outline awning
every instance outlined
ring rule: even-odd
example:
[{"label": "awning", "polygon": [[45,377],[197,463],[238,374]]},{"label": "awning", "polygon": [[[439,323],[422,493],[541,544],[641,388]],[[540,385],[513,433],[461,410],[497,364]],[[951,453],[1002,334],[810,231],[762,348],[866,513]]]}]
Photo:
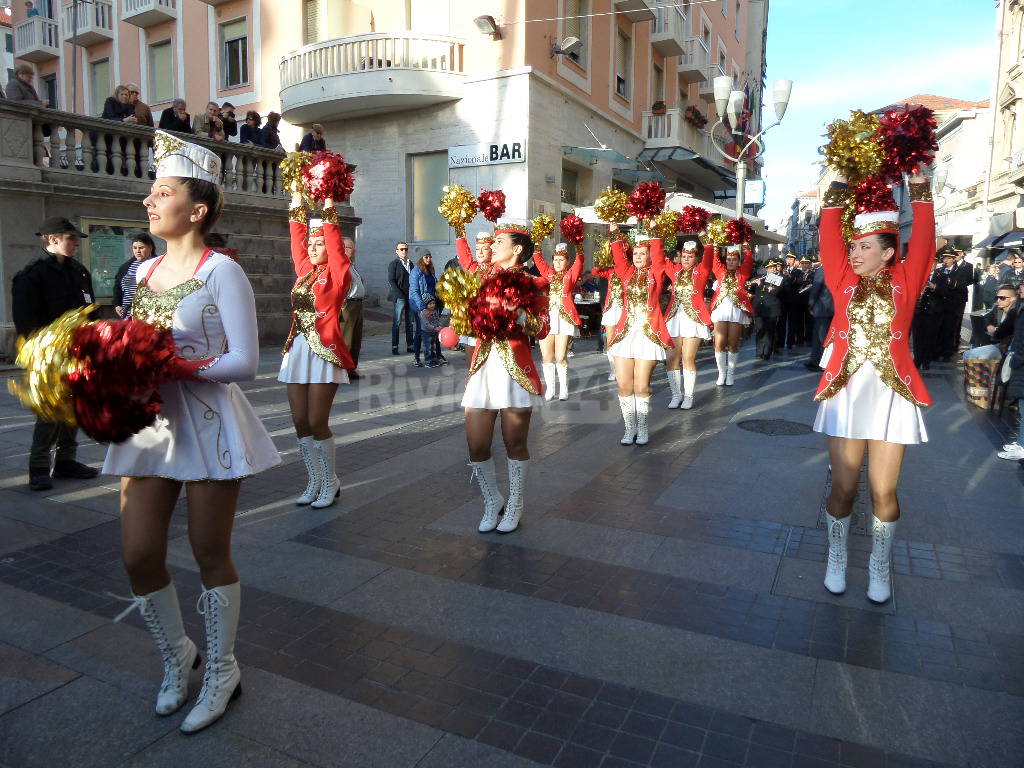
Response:
[{"label": "awning", "polygon": [[998,235],[990,235],[979,242],[972,245],[971,249],[983,249],[981,248],[991,249],[997,247],[996,243],[1004,236],[1000,234]]},{"label": "awning", "polygon": [[723,189],[737,184],[735,174],[709,161],[699,154],[683,147],[665,147],[663,148],[646,148],[639,153],[637,161],[662,165],[668,170],[693,182],[702,187],[713,190]]},{"label": "awning", "polygon": [[601,147],[588,147],[562,146],[563,155],[578,162],[593,164],[600,162],[614,162],[619,163],[630,162],[630,158],[615,150]]},{"label": "awning", "polygon": [[984,226],[978,213],[972,211],[968,211],[940,225],[938,232],[939,235],[948,237],[957,236],[972,236],[983,230]]},{"label": "awning", "polygon": [[998,241],[998,247],[1003,249],[1010,248],[1019,248],[1024,246],[1024,232],[1012,232],[1005,235]]},{"label": "awning", "polygon": [[667,182],[668,180],[663,174],[657,171],[638,169],[615,168],[612,173],[614,179],[620,180],[634,184],[646,181]]}]

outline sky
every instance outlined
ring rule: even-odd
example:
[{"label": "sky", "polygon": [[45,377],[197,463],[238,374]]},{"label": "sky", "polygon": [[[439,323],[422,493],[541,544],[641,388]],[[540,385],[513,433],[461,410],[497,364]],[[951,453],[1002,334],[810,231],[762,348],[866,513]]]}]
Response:
[{"label": "sky", "polygon": [[[824,142],[824,127],[835,118],[847,118],[851,109],[873,110],[921,92],[970,101],[989,99],[995,68],[996,12],[994,0],[770,0],[767,36],[767,73],[766,100],[770,100],[774,79],[794,79],[793,93],[783,122],[767,134],[763,176],[767,189],[766,205],[759,214],[772,229],[786,216],[796,195],[815,186],[820,169],[818,149]],[[765,125],[775,111],[765,104]]]}]

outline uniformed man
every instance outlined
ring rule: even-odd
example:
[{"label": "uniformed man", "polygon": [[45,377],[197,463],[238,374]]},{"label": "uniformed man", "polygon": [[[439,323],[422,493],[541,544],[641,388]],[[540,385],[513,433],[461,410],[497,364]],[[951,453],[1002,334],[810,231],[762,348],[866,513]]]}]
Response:
[{"label": "uniformed man", "polygon": [[752,305],[754,312],[754,330],[756,342],[756,352],[759,359],[769,360],[774,350],[778,324],[784,310],[785,300],[791,289],[791,282],[789,277],[782,275],[782,262],[774,258],[765,263],[765,275],[752,281],[751,288]]}]

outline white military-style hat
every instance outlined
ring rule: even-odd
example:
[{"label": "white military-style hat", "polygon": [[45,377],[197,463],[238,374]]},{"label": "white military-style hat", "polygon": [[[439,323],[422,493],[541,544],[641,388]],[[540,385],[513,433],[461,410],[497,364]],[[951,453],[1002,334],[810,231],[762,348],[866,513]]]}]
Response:
[{"label": "white military-style hat", "polygon": [[729,244],[726,248],[726,253],[740,253],[741,249],[739,244]]},{"label": "white military-style hat", "polygon": [[689,253],[696,253],[698,249],[698,245],[697,241],[693,240],[688,240],[683,243],[682,248],[683,251]]},{"label": "white military-style hat", "polygon": [[157,177],[170,177],[193,178],[220,185],[222,165],[220,158],[212,151],[202,146],[188,142],[163,131],[157,130],[154,139],[154,161]]},{"label": "white military-style hat", "polygon": [[568,251],[568,244],[561,242],[555,246],[554,251],[557,252],[564,252]]}]

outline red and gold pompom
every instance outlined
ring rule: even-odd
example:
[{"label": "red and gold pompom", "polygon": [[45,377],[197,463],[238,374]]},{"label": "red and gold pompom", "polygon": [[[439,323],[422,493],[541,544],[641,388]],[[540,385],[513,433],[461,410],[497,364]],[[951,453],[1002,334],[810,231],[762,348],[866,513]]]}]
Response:
[{"label": "red and gold pompom", "polygon": [[921,167],[931,163],[938,148],[936,137],[936,121],[932,110],[921,105],[888,111],[879,118],[878,141],[883,152],[883,160],[880,174],[883,178],[896,181],[901,179],[903,173],[912,174],[918,172]]},{"label": "red and gold pompom", "polygon": [[866,179],[854,187],[854,205],[856,213],[868,213],[882,211],[893,211],[898,209],[893,194],[892,185],[880,176],[874,176]]},{"label": "red and gold pompom", "polygon": [[492,190],[482,189],[477,199],[477,206],[480,213],[484,218],[495,224],[504,213],[506,208],[506,197],[504,192],[500,190]]},{"label": "red and gold pompom", "polygon": [[712,217],[712,212],[698,206],[688,205],[683,208],[678,221],[678,231],[682,233],[691,233],[696,234],[704,231]]},{"label": "red and gold pompom", "polygon": [[630,195],[626,206],[628,213],[640,220],[648,220],[659,214],[664,207],[666,194],[657,182],[641,182]]},{"label": "red and gold pompom", "polygon": [[745,244],[750,243],[753,237],[753,227],[743,218],[729,220],[725,226],[725,235],[728,242],[734,244]]},{"label": "red and gold pompom", "polygon": [[575,244],[583,243],[584,235],[584,222],[580,217],[574,214],[569,214],[561,220],[560,227],[563,237],[567,242]]},{"label": "red and gold pompom", "polygon": [[314,153],[309,164],[302,169],[302,179],[312,199],[322,201],[329,198],[336,201],[346,201],[354,189],[354,176],[351,169],[340,154],[324,150]]},{"label": "red and gold pompom", "polygon": [[503,271],[484,281],[469,307],[469,314],[473,332],[481,339],[508,339],[518,329],[517,320],[520,310],[535,315],[540,315],[547,311],[548,297],[539,289],[530,275],[521,269]]}]

